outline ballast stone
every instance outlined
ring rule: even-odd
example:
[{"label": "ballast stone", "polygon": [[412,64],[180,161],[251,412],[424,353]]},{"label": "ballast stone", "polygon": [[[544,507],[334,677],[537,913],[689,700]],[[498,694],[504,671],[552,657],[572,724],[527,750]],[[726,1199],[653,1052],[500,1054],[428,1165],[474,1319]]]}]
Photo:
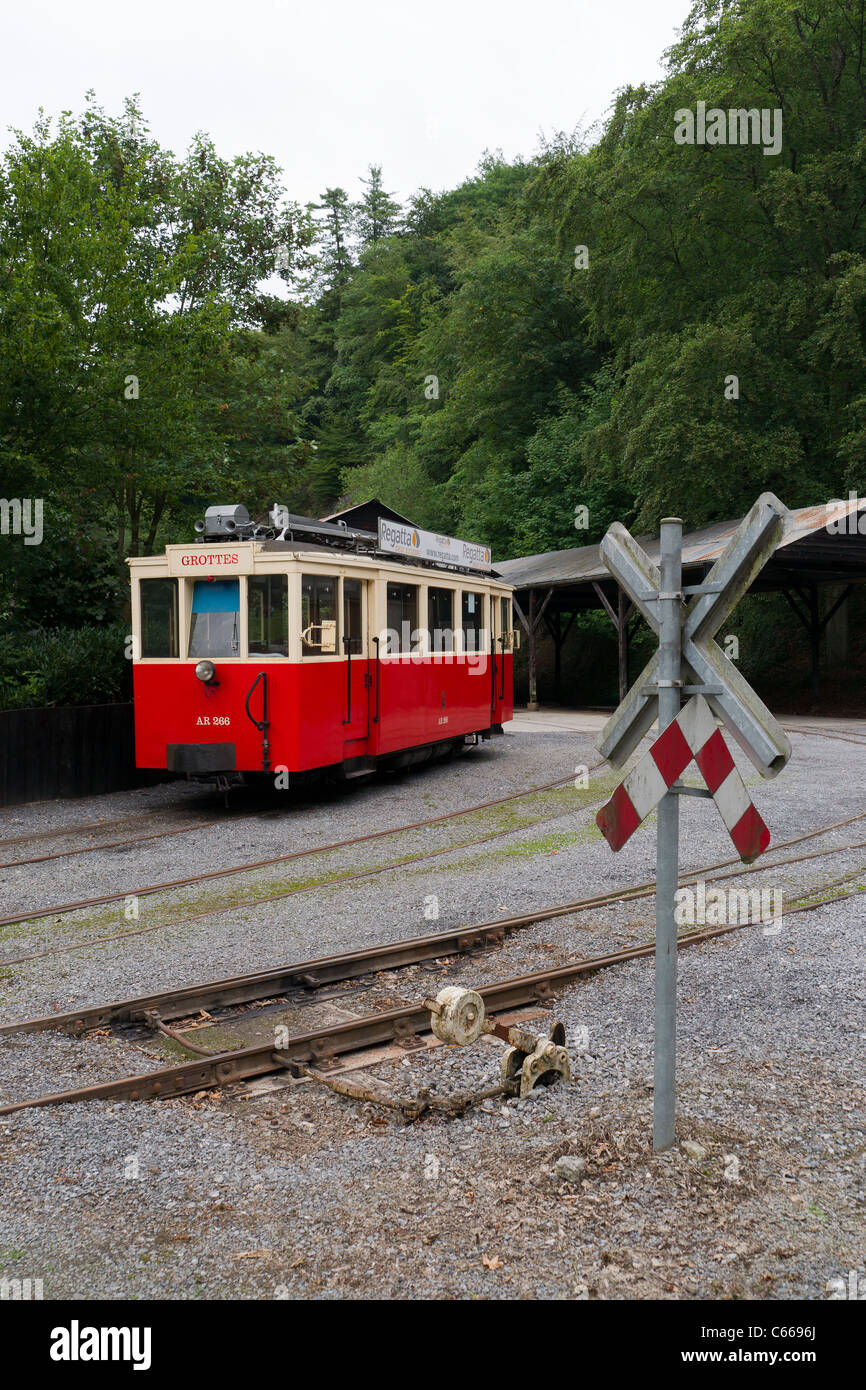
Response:
[{"label": "ballast stone", "polygon": [[684,1140],[681,1145],[684,1152],[690,1157],[696,1160],[703,1160],[707,1155],[707,1149],[698,1142],[690,1140]]},{"label": "ballast stone", "polygon": [[586,1161],[580,1156],[566,1155],[559,1158],[556,1162],[554,1169],[556,1176],[566,1182],[578,1182],[583,1178],[586,1172]]}]

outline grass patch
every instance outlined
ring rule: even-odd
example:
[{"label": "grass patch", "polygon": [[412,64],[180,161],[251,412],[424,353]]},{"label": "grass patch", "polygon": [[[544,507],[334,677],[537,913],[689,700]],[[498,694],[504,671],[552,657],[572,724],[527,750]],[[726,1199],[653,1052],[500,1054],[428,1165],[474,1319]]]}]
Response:
[{"label": "grass patch", "polygon": [[[48,949],[55,932],[74,939],[80,934],[131,936],[143,928],[179,925],[195,915],[254,906],[257,899],[334,886],[350,880],[358,873],[397,870],[416,860],[419,850],[378,863],[372,862],[331,869],[315,869],[305,876],[289,875],[244,884],[239,891],[195,889],[195,901],[165,903],[162,916],[159,893],[141,897],[139,919],[126,919],[122,900],[88,912],[76,912],[74,916],[41,919],[43,926],[24,920],[0,928],[0,943],[29,941],[32,951]],[[442,855],[460,851],[469,841],[521,831],[550,818],[584,810],[589,805],[597,805],[609,795],[620,780],[619,773],[591,780],[588,787],[565,786],[474,811],[470,810],[453,819],[459,840],[441,845]],[[573,844],[597,840],[601,836],[593,820],[573,832],[553,834],[497,850],[483,856],[486,863],[493,857],[514,858],[554,852]],[[480,857],[471,856],[454,867],[475,867]],[[321,849],[321,854],[346,853],[345,849]],[[147,921],[151,910],[158,921]],[[402,833],[399,827],[394,832],[395,838]],[[388,843],[387,836],[377,843]]]}]

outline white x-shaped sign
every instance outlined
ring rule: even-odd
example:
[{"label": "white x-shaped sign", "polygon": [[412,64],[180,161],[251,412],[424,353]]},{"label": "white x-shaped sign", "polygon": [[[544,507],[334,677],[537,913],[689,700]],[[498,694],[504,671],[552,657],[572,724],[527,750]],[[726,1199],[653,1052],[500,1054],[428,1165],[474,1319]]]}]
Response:
[{"label": "white x-shaped sign", "polygon": [[[774,776],[783,769],[792,751],[785,731],[712,638],[776,548],[788,510],[771,492],[762,494],[745,517],[702,584],[682,590],[682,671],[694,684],[683,686],[683,694],[701,693],[765,778]],[[657,600],[662,584],[658,569],[621,523],[612,524],[601,543],[601,555],[612,574],[656,633],[660,630]],[[616,767],[624,763],[657,718],[658,656],[656,652],[605,727],[598,747]]]}]

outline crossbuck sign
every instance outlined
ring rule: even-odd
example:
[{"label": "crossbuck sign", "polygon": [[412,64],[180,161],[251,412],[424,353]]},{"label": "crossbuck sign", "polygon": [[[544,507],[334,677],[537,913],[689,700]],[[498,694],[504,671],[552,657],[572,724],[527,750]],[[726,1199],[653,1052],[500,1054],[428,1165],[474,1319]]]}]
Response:
[{"label": "crossbuck sign", "polygon": [[[654,1147],[667,1149],[674,1141],[677,943],[674,904],[678,882],[679,794],[712,796],[743,860],[750,862],[769,845],[769,832],[750,800],[713,716],[718,718],[766,779],[776,776],[786,764],[792,749],[784,730],[713,639],[781,539],[788,510],[772,493],[763,493],[743,519],[703,583],[682,587],[682,522],[676,517],[661,521],[659,568],[619,522],[613,524],[601,544],[601,554],[610,572],[659,638],[658,649],[602,732],[598,751],[615,766],[623,765],[658,718],[659,734],[649,751],[626,778],[596,819],[613,849],[619,849],[641,821],[657,805],[654,1105]],[[709,789],[684,788],[676,780],[694,758]],[[681,696],[692,697],[681,711]]]}]

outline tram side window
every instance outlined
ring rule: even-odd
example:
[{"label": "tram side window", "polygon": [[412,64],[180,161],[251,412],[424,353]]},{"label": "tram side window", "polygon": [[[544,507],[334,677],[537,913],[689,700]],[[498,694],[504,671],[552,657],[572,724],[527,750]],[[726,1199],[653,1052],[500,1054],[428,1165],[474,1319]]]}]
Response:
[{"label": "tram side window", "polygon": [[504,597],[499,599],[501,619],[500,635],[506,639],[511,629],[511,613],[510,615],[511,602],[508,598]]},{"label": "tram side window", "polygon": [[158,578],[140,580],[141,640],[141,657],[176,658],[179,654],[178,629],[178,583],[177,579]]},{"label": "tram side window", "polygon": [[363,650],[362,633],[362,597],[360,580],[345,578],[343,582],[343,638],[342,649],[345,654],[354,655],[361,654]]},{"label": "tram side window", "polygon": [[240,585],[238,580],[194,580],[191,624],[188,657],[235,657],[239,655],[240,641]]},{"label": "tram side window", "polygon": [[388,655],[412,652],[412,635],[417,631],[418,613],[418,587],[399,583],[387,583],[387,619],[388,637],[386,645]]},{"label": "tram side window", "polygon": [[288,577],[283,574],[249,576],[248,582],[248,624],[249,636],[248,645],[250,653],[288,656]]},{"label": "tram side window", "polygon": [[314,574],[304,574],[302,578],[302,654],[306,657],[334,654],[337,650],[337,607],[338,577]]},{"label": "tram side window", "polygon": [[434,654],[454,651],[453,606],[454,595],[453,590],[430,586],[428,590],[428,626],[430,645],[430,651]]},{"label": "tram side window", "polygon": [[462,594],[462,624],[464,651],[468,653],[479,652],[483,650],[482,632],[483,628],[483,594],[465,591]]}]

